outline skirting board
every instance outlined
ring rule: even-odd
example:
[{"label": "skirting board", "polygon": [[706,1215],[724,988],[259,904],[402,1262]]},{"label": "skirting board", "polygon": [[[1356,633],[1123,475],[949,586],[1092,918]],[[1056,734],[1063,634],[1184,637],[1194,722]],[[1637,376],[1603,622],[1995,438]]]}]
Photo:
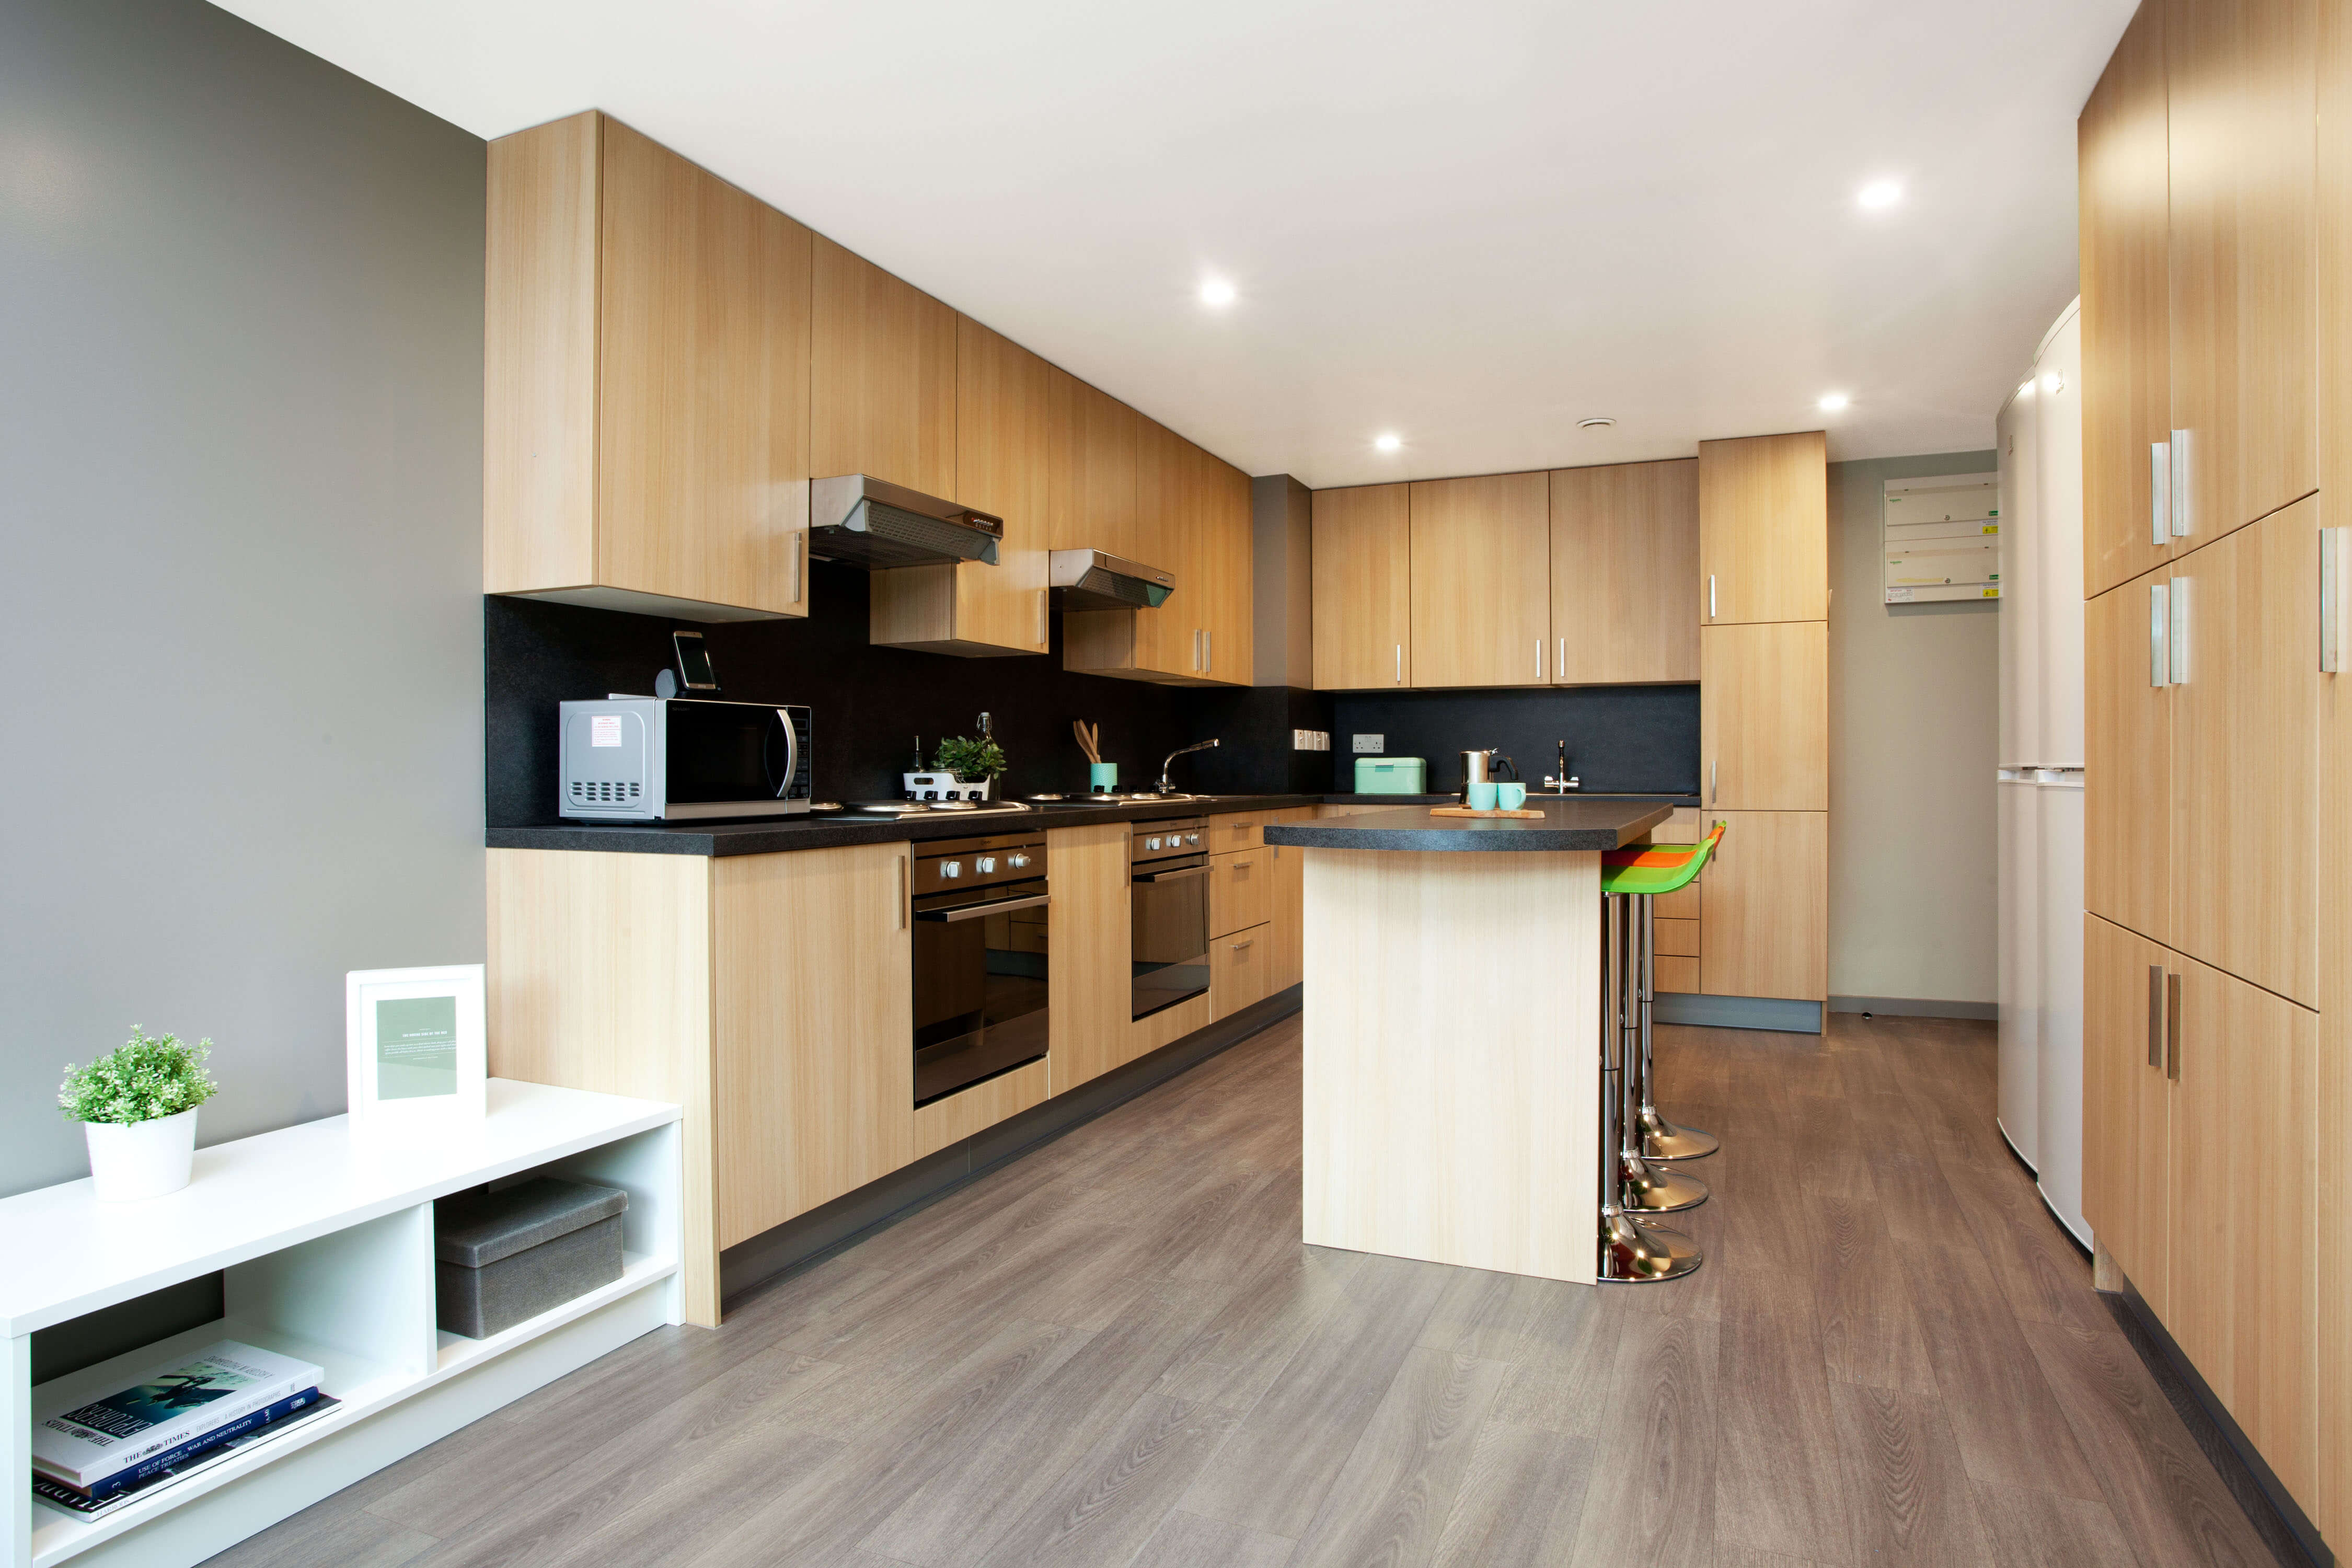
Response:
[{"label": "skirting board", "polygon": [[1829,1000],[1830,1012],[1840,1013],[1998,1021],[1998,1003],[1909,998],[1832,995]]},{"label": "skirting board", "polygon": [[949,1192],[1171,1079],[1301,1009],[1302,987],[1294,985],[1192,1034],[722,1252],[720,1258],[721,1307],[751,1288],[818,1261],[933,1203]]},{"label": "skirting board", "polygon": [[2122,1271],[2102,1252],[2095,1278],[2121,1288],[2105,1294],[2110,1311],[2189,1433],[2280,1564],[2310,1563],[2315,1568],[2333,1568],[2335,1558],[2317,1530]]},{"label": "skirting board", "polygon": [[1823,1030],[1823,1012],[1821,1003],[1789,999],[1723,996],[1701,994],[1657,993],[1653,1005],[1653,1019],[1656,1023],[1713,1027],[1730,1027],[1781,1032],[1821,1034]]}]

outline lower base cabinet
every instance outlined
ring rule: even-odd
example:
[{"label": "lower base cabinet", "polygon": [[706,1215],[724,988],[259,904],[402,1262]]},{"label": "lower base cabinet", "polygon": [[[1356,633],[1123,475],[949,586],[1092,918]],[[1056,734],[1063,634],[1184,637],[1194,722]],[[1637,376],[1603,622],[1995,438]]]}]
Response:
[{"label": "lower base cabinet", "polygon": [[[1268,981],[1271,994],[1303,983],[1304,868],[1306,852],[1295,846],[1267,845],[1266,849],[1272,867],[1271,956]],[[1281,823],[1314,820],[1316,807],[1299,807],[1278,812],[1271,820]]]},{"label": "lower base cabinet", "polygon": [[1123,823],[1104,823],[1048,832],[1048,876],[1052,891],[1049,983],[1049,1090],[1058,1095],[1124,1063],[1131,1027],[1131,923],[1128,826]]},{"label": "lower base cabinet", "polygon": [[1726,823],[1726,835],[1698,879],[1701,911],[1700,990],[1711,995],[1827,1001],[1828,813],[1811,812],[1708,811],[1706,819]]},{"label": "lower base cabinet", "polygon": [[1264,923],[1212,939],[1211,952],[1211,1021],[1221,1020],[1265,998],[1275,989],[1271,984],[1275,952],[1270,925]]}]

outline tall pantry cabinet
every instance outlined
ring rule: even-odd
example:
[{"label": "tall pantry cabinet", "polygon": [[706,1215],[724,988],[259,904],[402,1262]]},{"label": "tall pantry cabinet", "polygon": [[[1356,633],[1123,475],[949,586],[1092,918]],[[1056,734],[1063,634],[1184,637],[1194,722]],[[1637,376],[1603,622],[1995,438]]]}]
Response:
[{"label": "tall pantry cabinet", "polygon": [[[2135,1289],[2287,1492],[2339,1551],[2352,1533],[2352,1209],[2336,1151],[2352,1131],[2347,884],[2352,852],[2340,808],[2352,754],[2338,729],[2339,661],[2322,614],[2339,601],[2322,530],[2350,523],[2352,440],[2341,416],[2352,345],[2344,278],[2352,268],[2352,128],[2346,125],[2352,0],[2145,0],[2079,120],[2085,448],[2086,750],[2084,1212],[2095,1232],[2102,1286]],[[2250,1202],[2238,1176],[2251,1150],[2271,1169],[2261,1200]]]}]

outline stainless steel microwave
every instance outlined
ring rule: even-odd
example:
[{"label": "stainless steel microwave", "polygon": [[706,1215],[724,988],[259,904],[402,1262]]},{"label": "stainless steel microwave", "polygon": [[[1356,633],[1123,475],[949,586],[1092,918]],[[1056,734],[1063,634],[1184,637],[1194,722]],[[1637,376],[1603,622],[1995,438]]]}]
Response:
[{"label": "stainless steel microwave", "polygon": [[566,818],[614,821],[682,820],[805,814],[812,801],[810,709],[705,700],[618,697],[561,703],[559,815]]}]

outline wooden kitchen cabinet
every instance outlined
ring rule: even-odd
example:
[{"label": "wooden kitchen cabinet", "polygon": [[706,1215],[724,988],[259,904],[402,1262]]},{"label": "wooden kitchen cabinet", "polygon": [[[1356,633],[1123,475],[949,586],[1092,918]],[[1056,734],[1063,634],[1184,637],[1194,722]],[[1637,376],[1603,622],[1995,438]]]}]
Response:
[{"label": "wooden kitchen cabinet", "polygon": [[1268,926],[1262,924],[1214,938],[1211,944],[1211,1021],[1222,1019],[1258,1003],[1273,993],[1274,950]]},{"label": "wooden kitchen cabinet", "polygon": [[1202,509],[1202,571],[1209,598],[1202,620],[1202,676],[1211,683],[1246,686],[1254,682],[1254,600],[1255,534],[1250,476],[1200,448],[1194,448],[1198,493]]},{"label": "wooden kitchen cabinet", "polygon": [[958,312],[823,237],[814,239],[811,367],[811,457],[815,478],[863,473],[941,499],[957,498]]},{"label": "wooden kitchen cabinet", "polygon": [[[2317,882],[2314,849],[2319,836],[2319,671],[2318,501],[2308,498],[2253,525],[2179,557],[2169,567],[2173,616],[2187,616],[2186,632],[2176,636],[2170,699],[2170,946],[2307,1006],[2317,1003]],[[2126,686],[2116,706],[2130,705],[2139,693]]]},{"label": "wooden kitchen cabinet", "polygon": [[875,573],[870,578],[870,640],[878,645],[965,656],[1044,654],[1050,645],[1046,570],[1052,412],[1048,363],[978,322],[957,316],[954,480],[947,494],[960,503],[1004,520],[996,563],[971,562]]},{"label": "wooden kitchen cabinet", "polygon": [[1552,684],[1685,683],[1700,679],[1697,462],[1679,460],[1555,470],[1549,476]]},{"label": "wooden kitchen cabinet", "polygon": [[1420,688],[1545,685],[1550,666],[1549,489],[1547,474],[1525,473],[1415,482],[1410,486],[1412,639],[1411,685]]},{"label": "wooden kitchen cabinet", "polygon": [[1099,1076],[1125,1061],[1131,1010],[1131,921],[1128,824],[1105,823],[1050,831],[1047,837],[1053,959],[1048,967],[1049,1044],[1049,1092],[1057,1095]]},{"label": "wooden kitchen cabinet", "polygon": [[[2309,1502],[2316,1470],[2315,1189],[2318,1163],[2335,1155],[2315,1142],[2316,1014],[2210,967],[2175,955],[2170,967],[2181,977],[2177,1091],[2172,1103],[2169,1204],[2172,1216],[2169,1302],[2162,1321],[2292,1494]],[[2259,1140],[2257,1161],[2271,1167],[2255,1197],[2245,1180],[2250,1136]]]},{"label": "wooden kitchen cabinet", "polygon": [[1821,811],[1726,811],[1708,815],[1727,824],[1727,833],[1698,879],[1702,907],[1701,989],[1707,994],[1826,1001],[1828,814]]},{"label": "wooden kitchen cabinet", "polygon": [[801,225],[602,113],[588,112],[498,139],[488,149],[483,514],[485,590],[706,622],[805,615],[813,237]]},{"label": "wooden kitchen cabinet", "polygon": [[1178,685],[1249,684],[1252,679],[1253,563],[1248,476],[1157,426],[1144,420],[1137,468],[1139,502],[1158,542],[1148,545],[1151,554],[1132,557],[1174,574],[1176,591],[1158,609],[1076,612],[1065,618],[1065,668],[1076,671]]},{"label": "wooden kitchen cabinet", "polygon": [[2168,976],[2178,957],[2156,942],[2093,914],[2084,916],[2084,1213],[2094,1228],[2098,1246],[2122,1269],[2160,1321],[2168,1318],[2170,1303],[2170,1124],[2175,1089],[2168,1071]]},{"label": "wooden kitchen cabinet", "polygon": [[1123,404],[1055,366],[1048,373],[1051,426],[1049,494],[1049,545],[1053,550],[1096,549],[1156,566],[1163,563],[1139,557],[1136,552],[1149,544],[1138,530],[1137,465],[1141,416]]},{"label": "wooden kitchen cabinet", "polygon": [[2085,824],[2084,900],[2087,910],[2159,942],[2171,937],[2172,753],[2170,690],[2152,681],[2151,591],[2169,592],[2167,574],[2160,571],[2105,592],[2085,604]]},{"label": "wooden kitchen cabinet", "polygon": [[1700,633],[1702,675],[1701,785],[1706,808],[1821,811],[1828,808],[1828,628],[1826,621],[1706,626]]},{"label": "wooden kitchen cabinet", "polygon": [[2150,447],[2169,441],[2169,162],[2164,28],[2166,0],[2144,0],[2084,109],[2078,126],[2084,403],[2085,593],[2097,595],[2163,563],[2170,554],[2169,514],[2159,505]]},{"label": "wooden kitchen cabinet", "polygon": [[1211,857],[1210,895],[1211,935],[1217,937],[1266,923],[1273,917],[1276,875],[1269,848],[1264,847]]},{"label": "wooden kitchen cabinet", "polygon": [[[1294,846],[1268,845],[1264,847],[1273,862],[1273,910],[1269,922],[1273,951],[1268,982],[1271,993],[1281,991],[1303,982],[1304,910],[1304,866],[1306,851]],[[1318,808],[1310,806],[1286,809],[1275,815],[1275,822],[1315,821]]]},{"label": "wooden kitchen cabinet", "polygon": [[1811,432],[1700,442],[1698,462],[1700,529],[1699,589],[1703,619],[1706,625],[1826,620],[1828,611],[1825,434]]},{"label": "wooden kitchen cabinet", "polygon": [[1218,814],[1208,817],[1209,849],[1212,854],[1223,854],[1264,847],[1264,828],[1268,823],[1287,819],[1285,813],[1244,812]]},{"label": "wooden kitchen cabinet", "polygon": [[1360,689],[1404,686],[1412,683],[1412,555],[1410,486],[1401,483],[1314,491],[1311,501],[1311,561],[1314,679],[1317,689]]},{"label": "wooden kitchen cabinet", "polygon": [[2317,0],[2177,0],[2166,7],[2162,48],[2168,78],[2169,385],[2170,423],[2187,440],[2182,545],[2192,548],[2306,495],[2317,485],[2315,238]]}]

